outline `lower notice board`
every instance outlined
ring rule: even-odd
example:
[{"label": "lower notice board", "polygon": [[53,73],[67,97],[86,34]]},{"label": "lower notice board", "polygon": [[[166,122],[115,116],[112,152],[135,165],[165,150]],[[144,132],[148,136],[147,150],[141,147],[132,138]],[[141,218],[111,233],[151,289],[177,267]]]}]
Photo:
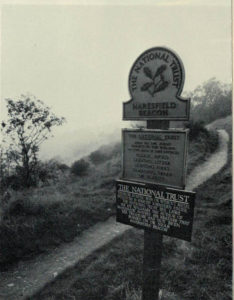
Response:
[{"label": "lower notice board", "polygon": [[117,221],[125,224],[134,226],[139,228],[148,229],[159,231],[164,234],[170,236],[182,239],[187,241],[191,241],[192,230],[194,210],[195,193],[182,190],[174,189],[156,185],[143,184],[120,180],[116,181],[116,191]]}]

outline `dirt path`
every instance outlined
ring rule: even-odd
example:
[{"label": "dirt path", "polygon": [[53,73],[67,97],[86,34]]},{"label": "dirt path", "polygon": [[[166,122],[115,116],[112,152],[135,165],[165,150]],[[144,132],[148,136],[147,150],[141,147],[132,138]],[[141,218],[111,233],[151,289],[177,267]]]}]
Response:
[{"label": "dirt path", "polygon": [[219,145],[217,150],[207,161],[200,165],[195,168],[190,174],[188,178],[186,186],[186,190],[192,190],[198,186],[210,177],[216,173],[224,166],[227,161],[228,149],[228,145],[229,137],[228,133],[224,130],[218,130],[219,136]]},{"label": "dirt path", "polygon": [[[17,268],[13,268],[6,272],[2,272],[0,275],[0,300],[19,300],[34,294],[44,286],[44,285],[52,280],[66,269],[76,264],[79,260],[83,259],[93,252],[107,243],[117,236],[130,229],[131,227],[116,222],[115,217],[111,217],[105,222],[97,224],[75,239],[71,243],[62,245],[49,254],[42,254],[31,260],[22,262],[18,264]],[[214,174],[218,172],[227,161],[227,148],[229,137],[225,130],[218,130],[220,142],[217,152],[213,154],[208,161],[194,169],[194,170],[190,175],[186,187],[187,190],[191,190],[195,188]]]}]

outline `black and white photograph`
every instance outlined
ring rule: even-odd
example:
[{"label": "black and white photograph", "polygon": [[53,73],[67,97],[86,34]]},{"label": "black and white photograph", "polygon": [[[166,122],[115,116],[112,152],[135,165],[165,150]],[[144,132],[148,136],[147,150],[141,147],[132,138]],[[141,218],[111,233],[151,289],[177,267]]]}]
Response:
[{"label": "black and white photograph", "polygon": [[1,31],[0,88],[1,93],[0,116],[1,139],[0,148],[0,300],[231,300],[233,295],[232,286],[233,265],[232,230],[232,127],[233,51],[233,4],[230,0],[39,0],[0,0]]}]

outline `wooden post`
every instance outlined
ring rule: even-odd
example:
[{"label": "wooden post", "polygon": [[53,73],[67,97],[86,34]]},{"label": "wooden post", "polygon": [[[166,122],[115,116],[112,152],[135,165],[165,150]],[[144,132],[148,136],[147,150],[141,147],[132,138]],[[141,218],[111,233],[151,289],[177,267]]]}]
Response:
[{"label": "wooden post", "polygon": [[[144,232],[144,245],[143,268],[143,283],[142,296],[142,300],[159,300],[160,277],[160,273],[162,252],[162,248],[163,234],[153,231],[146,229]],[[169,121],[165,120],[148,120],[147,123],[147,129],[169,129]]]}]

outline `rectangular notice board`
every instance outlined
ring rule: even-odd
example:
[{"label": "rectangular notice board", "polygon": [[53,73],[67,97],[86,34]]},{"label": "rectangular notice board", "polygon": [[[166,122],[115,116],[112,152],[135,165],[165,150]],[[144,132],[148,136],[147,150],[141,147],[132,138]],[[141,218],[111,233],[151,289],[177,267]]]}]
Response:
[{"label": "rectangular notice board", "polygon": [[188,241],[191,241],[194,211],[195,193],[166,187],[157,185],[144,184],[122,180],[118,180],[116,183],[116,199],[117,213],[116,220],[118,222],[144,229],[154,230],[166,235]]},{"label": "rectangular notice board", "polygon": [[187,151],[188,137],[188,130],[163,130],[139,129],[133,130],[123,129],[122,132],[123,158],[123,168],[122,179],[133,181],[157,184],[179,188],[183,189],[185,186]]}]

